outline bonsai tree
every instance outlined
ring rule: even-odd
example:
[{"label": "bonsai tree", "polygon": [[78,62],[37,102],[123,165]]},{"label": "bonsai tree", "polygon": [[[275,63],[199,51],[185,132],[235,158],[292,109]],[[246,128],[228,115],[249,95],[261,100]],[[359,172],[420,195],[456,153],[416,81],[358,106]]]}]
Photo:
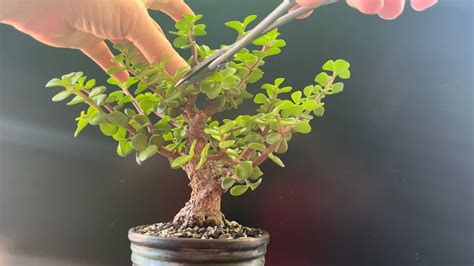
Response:
[{"label": "bonsai tree", "polygon": [[[109,76],[119,71],[127,71],[130,77],[125,82],[121,82],[111,76],[107,81],[112,87],[96,86],[96,80],[87,78],[82,72],[75,72],[50,80],[45,87],[63,87],[51,100],[56,102],[68,99],[67,105],[85,104],[87,108],[76,118],[77,126],[75,137],[88,125],[98,126],[103,134],[117,141],[116,153],[123,158],[134,152],[137,163],[141,164],[151,157],[158,154],[168,159],[172,168],[184,170],[189,178],[189,184],[192,190],[190,199],[174,218],[173,222],[182,226],[225,226],[225,218],[221,211],[221,196],[228,191],[235,197],[254,190],[262,183],[262,172],[259,166],[268,159],[280,167],[285,167],[278,155],[287,152],[289,142],[295,133],[309,134],[311,130],[310,120],[324,115],[324,98],[343,91],[344,84],[335,80],[350,78],[349,64],[341,59],[327,61],[322,67],[323,71],[316,75],[315,82],[297,91],[284,84],[284,78],[276,78],[273,83],[261,85],[262,91],[255,93],[257,89],[252,86],[262,78],[265,59],[279,54],[286,44],[276,29],[254,40],[253,47],[239,51],[226,66],[195,84],[175,86],[176,82],[190,69],[185,68],[172,75],[165,70],[167,60],[150,64],[140,60],[140,56],[134,48],[121,45],[114,45],[118,52],[113,61],[121,65],[107,70]],[[185,15],[183,19],[176,23],[174,47],[190,50],[189,66],[193,66],[217,50],[196,42],[196,38],[206,34],[206,25],[198,23],[202,16]],[[219,113],[238,108],[245,100],[252,100],[258,107],[255,115],[244,114],[231,119],[218,120],[213,117]],[[226,26],[236,31],[237,40],[246,34],[246,28],[257,16],[248,16],[242,21],[227,21]]]}]

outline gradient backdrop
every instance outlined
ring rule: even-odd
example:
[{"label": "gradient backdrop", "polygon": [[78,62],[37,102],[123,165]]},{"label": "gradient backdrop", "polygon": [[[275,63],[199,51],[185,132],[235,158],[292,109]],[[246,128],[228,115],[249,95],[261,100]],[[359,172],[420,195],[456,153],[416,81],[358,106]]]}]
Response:
[{"label": "gradient backdrop", "polygon": [[[283,76],[298,89],[311,82],[324,60],[342,58],[351,62],[352,74],[344,93],[328,99],[326,116],[315,121],[313,134],[297,136],[290,144],[290,151],[282,157],[288,167],[281,169],[268,162],[264,165],[265,179],[260,189],[238,198],[224,196],[223,209],[227,217],[247,225],[265,228],[271,235],[267,265],[470,265],[474,264],[473,69],[473,4],[471,0],[446,1],[422,14],[408,10],[396,21],[384,21],[372,16],[364,16],[342,4],[335,4],[317,11],[310,19],[289,24],[281,30],[289,45],[281,56],[267,61],[265,82]],[[127,231],[131,226],[170,220],[188,198],[189,190],[184,173],[170,169],[167,161],[157,156],[139,167],[133,158],[122,159],[115,155],[115,145],[112,140],[102,137],[96,128],[91,127],[74,140],[75,117],[81,111],[79,106],[72,108],[49,101],[55,90],[43,88],[50,78],[80,69],[105,84],[105,76],[98,67],[77,51],[47,47],[5,25],[0,25],[0,265],[130,265]],[[196,12],[204,14],[209,33],[205,41],[212,46],[231,42],[233,34],[222,25],[226,21],[240,19],[249,14],[266,15],[279,1],[198,0],[189,2]],[[171,29],[171,20],[161,14],[152,13],[165,29]],[[255,107],[249,103],[241,112],[251,112]]]}]

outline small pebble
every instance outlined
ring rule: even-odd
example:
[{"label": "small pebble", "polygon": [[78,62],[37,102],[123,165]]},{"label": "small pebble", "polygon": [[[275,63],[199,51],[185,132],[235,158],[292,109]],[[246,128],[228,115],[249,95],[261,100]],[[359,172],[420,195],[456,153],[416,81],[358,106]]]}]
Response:
[{"label": "small pebble", "polygon": [[250,237],[259,237],[263,236],[263,231],[259,229],[246,227],[241,225],[234,221],[229,221],[225,220],[223,227],[214,226],[200,227],[192,225],[188,227],[175,224],[171,222],[163,223],[157,223],[157,224],[141,226],[136,228],[136,232],[146,235],[163,237],[178,238],[210,239],[236,239]]}]

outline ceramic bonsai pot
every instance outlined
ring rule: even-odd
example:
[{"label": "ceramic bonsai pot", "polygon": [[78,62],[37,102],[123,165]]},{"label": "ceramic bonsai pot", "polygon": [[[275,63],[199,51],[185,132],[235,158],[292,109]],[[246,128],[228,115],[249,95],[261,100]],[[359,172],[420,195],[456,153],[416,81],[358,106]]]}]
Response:
[{"label": "ceramic bonsai pot", "polygon": [[168,238],[146,235],[136,232],[135,228],[131,228],[128,233],[128,237],[131,242],[131,247],[132,253],[131,258],[133,265],[138,266],[199,265],[259,266],[265,264],[265,258],[266,248],[269,241],[269,234],[265,232],[263,236],[257,237],[234,239],[203,239],[181,238]]}]

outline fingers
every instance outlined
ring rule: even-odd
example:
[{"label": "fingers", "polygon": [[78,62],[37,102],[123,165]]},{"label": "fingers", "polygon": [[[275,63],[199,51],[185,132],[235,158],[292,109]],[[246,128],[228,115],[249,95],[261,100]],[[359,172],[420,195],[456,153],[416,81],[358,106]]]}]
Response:
[{"label": "fingers", "polygon": [[361,13],[368,14],[376,14],[383,8],[384,4],[384,0],[351,0],[349,5],[354,7],[360,11]]},{"label": "fingers", "polygon": [[[313,12],[313,10],[312,10],[308,12],[301,15],[302,16],[297,17],[297,19],[304,19],[310,16]],[[296,6],[292,8],[289,12],[290,13],[299,8],[300,8],[300,6]]]},{"label": "fingers", "polygon": [[[347,4],[365,14],[378,14],[381,18],[389,20],[394,19],[402,13],[404,8],[405,0],[347,0]],[[411,0],[411,5],[414,10],[418,11],[422,11],[432,6],[437,3],[437,0]],[[304,0],[309,1],[311,0]]]},{"label": "fingers", "polygon": [[436,4],[437,2],[437,0],[411,0],[411,5],[414,10],[418,11],[422,11]]},{"label": "fingers", "polygon": [[130,41],[135,45],[148,61],[150,63],[161,60],[166,56],[170,56],[170,59],[165,67],[170,74],[174,74],[179,69],[188,66],[185,60],[174,50],[172,46],[163,34],[158,29],[152,19],[146,14],[146,16],[141,23],[137,23],[137,28],[132,30],[127,38]]},{"label": "fingers", "polygon": [[405,0],[384,0],[384,5],[383,7],[378,14],[381,18],[388,20],[391,20],[396,18],[402,13],[404,8]]},{"label": "fingers", "polygon": [[150,9],[159,10],[165,13],[175,20],[176,21],[180,19],[181,19],[184,14],[189,14],[194,15],[193,11],[187,4],[182,1],[178,0],[165,1],[161,0],[153,0],[149,7]]},{"label": "fingers", "polygon": [[313,7],[318,5],[326,1],[324,0],[298,0],[296,1],[298,5],[306,7]]},{"label": "fingers", "polygon": [[[101,67],[105,71],[110,68],[116,66],[120,65],[111,61],[114,56],[104,41],[100,41],[100,42],[90,45],[84,48],[80,48],[81,51],[89,57]],[[128,73],[125,71],[121,71],[114,74],[113,76],[117,79],[123,82],[128,79]]]},{"label": "fingers", "polygon": [[136,54],[132,61],[133,63],[137,63],[147,61],[147,60],[143,54],[139,51],[137,47],[134,46],[134,44],[127,40],[110,40],[115,44],[121,44],[125,46],[133,46],[134,50],[138,53]]}]

